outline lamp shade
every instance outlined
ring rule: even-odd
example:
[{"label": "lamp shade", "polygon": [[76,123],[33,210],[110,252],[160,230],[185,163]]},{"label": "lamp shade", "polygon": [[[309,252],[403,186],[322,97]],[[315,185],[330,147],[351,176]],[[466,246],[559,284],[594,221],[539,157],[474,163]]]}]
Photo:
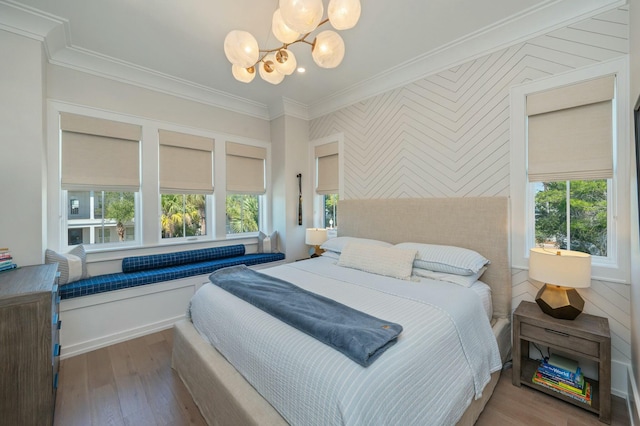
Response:
[{"label": "lamp shade", "polygon": [[283,19],[279,8],[274,13],[272,19],[272,31],[274,35],[280,42],[285,43],[291,43],[297,39],[300,35],[299,33],[293,30],[287,26]]},{"label": "lamp shade", "polygon": [[342,62],[345,52],[345,46],[342,37],[337,33],[330,30],[326,30],[317,35],[312,48],[312,58],[317,65],[323,68],[335,68]]},{"label": "lamp shade", "polygon": [[251,82],[255,77],[256,73],[255,71],[255,67],[243,68],[233,63],[232,68],[232,74],[237,80],[242,82],[247,83]]},{"label": "lamp shade", "polygon": [[327,230],[323,228],[307,228],[306,231],[305,243],[308,245],[318,246],[324,243],[327,239]]},{"label": "lamp shade", "polygon": [[262,63],[259,66],[259,73],[262,79],[272,84],[276,85],[283,81],[285,75],[281,73],[276,69],[275,64],[276,59],[274,53],[270,53],[264,58]]},{"label": "lamp shade", "polygon": [[322,0],[279,0],[279,6],[282,17],[287,27],[299,33],[304,34],[311,32],[316,28],[322,19],[324,8]]},{"label": "lamp shade", "polygon": [[534,280],[549,284],[565,287],[578,288],[586,288],[590,286],[591,282],[591,258],[590,254],[575,251],[565,250],[549,250],[541,248],[534,248],[530,250],[529,267],[529,277]]},{"label": "lamp shade", "polygon": [[328,17],[332,26],[338,30],[345,30],[354,27],[358,22],[361,12],[361,7],[360,0],[330,0],[328,7]]},{"label": "lamp shade", "polygon": [[227,58],[231,63],[243,68],[248,68],[252,66],[257,62],[259,55],[259,47],[255,38],[249,33],[245,31],[233,30],[226,35],[224,43],[224,51]]},{"label": "lamp shade", "polygon": [[282,49],[275,53],[275,60],[274,65],[277,71],[285,75],[291,75],[295,70],[297,66],[297,62],[294,53],[286,49]]}]

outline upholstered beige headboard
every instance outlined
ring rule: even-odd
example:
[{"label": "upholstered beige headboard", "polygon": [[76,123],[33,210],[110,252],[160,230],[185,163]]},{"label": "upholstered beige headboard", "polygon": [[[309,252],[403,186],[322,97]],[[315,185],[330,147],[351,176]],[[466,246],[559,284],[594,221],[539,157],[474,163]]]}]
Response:
[{"label": "upholstered beige headboard", "polygon": [[491,261],[481,280],[492,287],[492,301],[495,318],[509,318],[511,313],[512,288],[511,281],[509,237],[509,200],[505,197],[466,197],[458,198],[340,200],[338,210],[338,235],[377,239],[396,244],[402,242],[415,242],[457,246],[475,250]]}]

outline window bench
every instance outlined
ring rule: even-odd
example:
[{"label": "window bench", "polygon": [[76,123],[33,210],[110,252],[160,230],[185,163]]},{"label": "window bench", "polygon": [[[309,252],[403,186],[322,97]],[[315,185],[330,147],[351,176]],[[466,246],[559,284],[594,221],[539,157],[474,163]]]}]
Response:
[{"label": "window bench", "polygon": [[152,255],[129,257],[122,260],[122,272],[100,275],[60,286],[60,317],[62,321],[60,336],[62,347],[61,358],[67,358],[120,342],[172,327],[178,321],[183,320],[186,316],[190,299],[199,288],[209,282],[208,274],[223,267],[245,264],[257,269],[283,262],[285,255],[280,253],[245,254],[245,246],[236,245]]},{"label": "window bench", "polygon": [[171,253],[131,257],[124,258],[122,262],[123,272],[96,276],[80,280],[60,287],[60,295],[62,300],[99,293],[183,278],[210,273],[221,268],[243,264],[250,266],[283,260],[285,256],[281,253],[265,253],[245,254],[244,244]]}]

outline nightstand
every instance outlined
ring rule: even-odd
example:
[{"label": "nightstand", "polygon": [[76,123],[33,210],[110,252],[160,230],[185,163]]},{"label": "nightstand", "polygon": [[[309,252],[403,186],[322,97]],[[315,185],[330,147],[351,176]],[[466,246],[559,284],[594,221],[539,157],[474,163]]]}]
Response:
[{"label": "nightstand", "polygon": [[[512,380],[514,385],[519,386],[523,384],[580,407],[598,414],[601,422],[611,423],[611,341],[608,319],[583,313],[574,320],[563,320],[554,318],[542,312],[536,303],[522,301],[513,314],[513,371]],[[586,404],[531,382],[532,378],[540,362],[529,358],[529,347],[530,341],[542,347],[549,347],[552,353],[554,348],[571,357],[596,361],[598,365],[598,380],[584,378],[592,384],[592,405]]]}]

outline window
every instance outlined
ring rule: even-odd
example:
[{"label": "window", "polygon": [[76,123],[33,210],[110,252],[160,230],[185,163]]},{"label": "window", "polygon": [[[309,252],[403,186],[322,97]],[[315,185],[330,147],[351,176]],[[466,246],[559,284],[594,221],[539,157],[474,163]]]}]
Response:
[{"label": "window", "polygon": [[339,197],[338,194],[327,194],[323,195],[324,215],[324,228],[337,228],[338,226],[337,206]]},{"label": "window", "polygon": [[340,178],[340,163],[341,157],[339,153],[343,138],[341,134],[332,136],[311,142],[310,156],[311,166],[315,196],[314,197],[314,226],[326,228],[330,230],[329,236],[332,237],[336,235],[336,229],[338,226],[338,209]]},{"label": "window", "polygon": [[230,142],[226,142],[226,188],[227,192],[226,203],[226,234],[233,234],[258,232],[260,228],[261,210],[260,212],[261,195],[266,193],[265,165],[266,153],[266,148]]},{"label": "window", "polygon": [[[61,188],[67,200],[66,224],[68,245],[89,244],[122,243],[136,240],[136,207],[140,184],[140,152],[141,126],[67,113],[60,113],[61,145]],[[110,228],[110,238],[106,238],[105,228]]]},{"label": "window", "polygon": [[227,195],[226,202],[226,234],[232,234],[258,232],[259,228],[260,208],[259,196],[255,195],[240,194]]},{"label": "window", "polygon": [[202,194],[162,194],[161,199],[162,210],[161,221],[161,228],[162,238],[174,238],[199,236],[207,234],[206,225],[206,195]]},{"label": "window", "polygon": [[160,223],[162,239],[202,236],[207,235],[206,220],[207,195],[213,194],[213,157],[214,139],[164,130],[159,130],[159,157],[161,204],[161,214]]},{"label": "window", "polygon": [[607,201],[608,181],[602,178],[601,180],[581,180],[540,183],[534,183],[535,203],[535,238],[537,246],[565,249],[588,253],[594,256],[608,257],[608,205]]},{"label": "window", "polygon": [[592,274],[593,278],[615,282],[628,282],[629,266],[628,240],[629,226],[628,176],[629,164],[628,116],[620,111],[628,111],[628,59],[620,58],[615,60],[511,88],[510,108],[511,122],[511,184],[512,266],[527,270],[529,249],[537,245],[585,252],[592,254]]},{"label": "window", "polygon": [[[73,200],[79,201],[79,207],[74,207],[76,203],[70,202],[69,207],[67,224],[68,232],[68,245],[89,244],[121,243],[135,240],[135,229],[136,193],[128,192],[88,191],[68,191],[68,196]],[[72,213],[77,208],[79,213]]]}]

